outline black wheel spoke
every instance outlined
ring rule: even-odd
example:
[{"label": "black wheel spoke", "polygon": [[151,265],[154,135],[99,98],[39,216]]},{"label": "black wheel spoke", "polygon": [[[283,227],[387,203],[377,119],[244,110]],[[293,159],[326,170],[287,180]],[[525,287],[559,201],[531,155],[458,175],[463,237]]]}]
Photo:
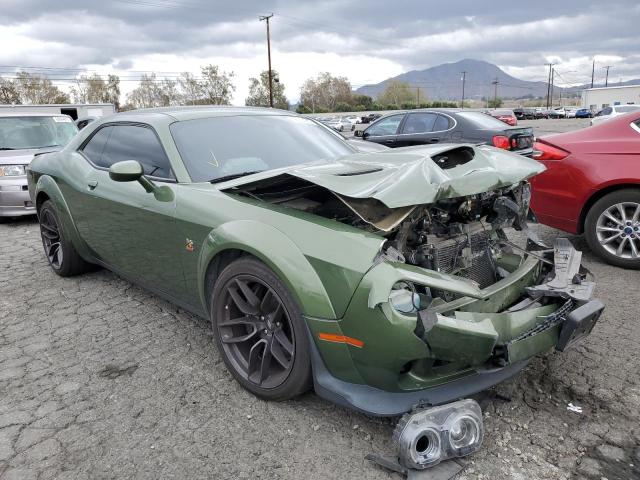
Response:
[{"label": "black wheel spoke", "polygon": [[256,315],[258,312],[258,308],[253,306],[249,303],[243,299],[238,290],[233,287],[229,287],[228,291],[235,304],[242,313],[249,315]]},{"label": "black wheel spoke", "polygon": [[261,360],[261,353],[266,349],[267,343],[266,339],[261,339],[253,345],[249,352],[248,367],[248,374],[249,378],[253,377],[257,373],[259,376],[259,371],[262,363]]},{"label": "black wheel spoke", "polygon": [[257,309],[260,304],[260,301],[253,290],[248,286],[246,282],[238,279],[236,283],[242,292],[247,301],[251,307]]},{"label": "black wheel spoke", "polygon": [[274,336],[277,341],[291,357],[294,353],[294,347],[290,340],[287,337],[285,333],[282,329],[276,331]]},{"label": "black wheel spoke", "polygon": [[245,325],[255,325],[256,321],[254,317],[248,316],[238,317],[240,318],[229,319],[219,323],[218,325],[222,327],[242,326]]},{"label": "black wheel spoke", "polygon": [[282,349],[281,345],[276,341],[272,341],[270,345],[270,349],[272,357],[285,369],[289,367],[291,362],[286,356]]},{"label": "black wheel spoke", "polygon": [[233,336],[229,334],[224,334],[222,337],[222,343],[233,344],[242,343],[247,341],[251,339],[256,335],[258,331],[256,327],[252,326],[249,332],[237,336]]}]

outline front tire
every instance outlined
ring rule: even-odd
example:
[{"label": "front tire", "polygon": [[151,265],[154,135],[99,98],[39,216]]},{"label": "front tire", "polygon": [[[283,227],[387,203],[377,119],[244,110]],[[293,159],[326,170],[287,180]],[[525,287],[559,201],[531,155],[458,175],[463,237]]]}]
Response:
[{"label": "front tire", "polygon": [[309,341],[301,310],[288,290],[272,270],[258,260],[250,257],[242,257],[223,269],[214,286],[210,311],[213,330],[217,346],[229,371],[244,388],[261,398],[268,400],[287,400],[309,390],[311,382],[311,367],[309,351]]},{"label": "front tire", "polygon": [[80,256],[71,242],[65,235],[57,212],[53,203],[49,199],[42,204],[38,214],[40,226],[40,231],[46,258],[54,272],[63,277],[74,276],[91,270],[91,265]]},{"label": "front tire", "polygon": [[640,269],[640,189],[626,189],[610,193],[596,201],[589,211],[585,221],[585,234],[587,242],[593,251],[610,264],[631,269]]}]

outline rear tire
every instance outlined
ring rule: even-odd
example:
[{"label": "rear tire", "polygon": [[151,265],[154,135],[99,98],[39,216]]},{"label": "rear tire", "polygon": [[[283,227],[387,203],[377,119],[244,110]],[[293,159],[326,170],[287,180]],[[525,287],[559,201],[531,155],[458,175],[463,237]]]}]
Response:
[{"label": "rear tire", "polygon": [[229,371],[242,386],[255,395],[266,400],[287,400],[307,391],[311,385],[311,365],[307,329],[296,301],[274,272],[256,258],[242,257],[229,265],[221,272],[214,285],[210,310],[212,326],[217,347]]},{"label": "rear tire", "polygon": [[75,276],[86,272],[92,269],[92,265],[85,261],[78,253],[70,240],[64,233],[58,214],[52,201],[48,200],[42,204],[38,215],[39,219],[41,236],[46,257],[51,267],[55,273],[63,277]]},{"label": "rear tire", "polygon": [[609,193],[594,203],[587,215],[585,221],[585,236],[588,244],[595,253],[610,264],[629,269],[640,269],[640,189],[626,189]]}]

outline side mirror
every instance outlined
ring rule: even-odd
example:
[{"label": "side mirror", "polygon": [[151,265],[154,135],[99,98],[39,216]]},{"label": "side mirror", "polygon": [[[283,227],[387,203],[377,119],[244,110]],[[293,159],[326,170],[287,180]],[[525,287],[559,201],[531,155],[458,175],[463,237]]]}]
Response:
[{"label": "side mirror", "polygon": [[112,180],[120,182],[138,181],[143,174],[143,169],[139,162],[132,160],[128,160],[115,163],[109,168],[109,175]]},{"label": "side mirror", "polygon": [[144,176],[144,172],[140,163],[135,160],[128,160],[114,163],[109,169],[109,177],[113,180],[119,182],[123,182],[138,181],[148,193],[152,193],[156,188],[155,184]]}]

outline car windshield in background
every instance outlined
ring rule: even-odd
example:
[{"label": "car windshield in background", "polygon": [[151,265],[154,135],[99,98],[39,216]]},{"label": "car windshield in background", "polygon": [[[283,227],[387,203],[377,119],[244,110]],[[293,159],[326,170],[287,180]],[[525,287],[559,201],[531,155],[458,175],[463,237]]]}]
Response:
[{"label": "car windshield in background", "polygon": [[640,109],[640,105],[628,105],[624,106],[616,106],[616,110],[621,113],[627,113],[636,111]]},{"label": "car windshield in background", "polygon": [[480,112],[457,112],[458,116],[463,118],[474,124],[477,127],[483,129],[492,129],[503,130],[505,127],[505,123],[493,117]]},{"label": "car windshield in background", "polygon": [[69,117],[63,116],[10,116],[8,117],[0,117],[0,150],[9,150],[32,149],[55,146],[65,146],[69,141],[77,132],[77,128]]},{"label": "car windshield in background", "polygon": [[309,119],[286,115],[240,115],[215,117],[177,122],[171,125],[170,129],[178,150],[191,177],[194,182],[211,181],[223,178],[311,162],[324,161],[328,162],[345,155],[358,151],[326,128]]}]

